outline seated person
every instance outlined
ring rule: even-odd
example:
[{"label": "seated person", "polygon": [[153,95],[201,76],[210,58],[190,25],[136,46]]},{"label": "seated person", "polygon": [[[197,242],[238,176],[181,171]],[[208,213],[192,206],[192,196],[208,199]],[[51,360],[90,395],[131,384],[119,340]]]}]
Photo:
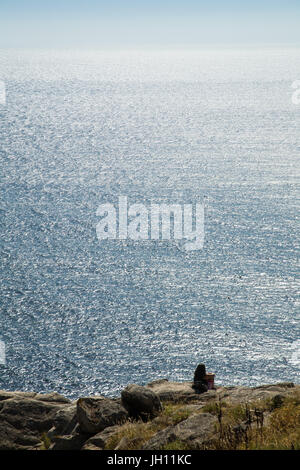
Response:
[{"label": "seated person", "polygon": [[206,369],[204,364],[199,364],[196,369],[194,375],[194,379],[192,387],[194,388],[197,393],[203,393],[207,391],[208,389],[208,382],[206,379]]}]

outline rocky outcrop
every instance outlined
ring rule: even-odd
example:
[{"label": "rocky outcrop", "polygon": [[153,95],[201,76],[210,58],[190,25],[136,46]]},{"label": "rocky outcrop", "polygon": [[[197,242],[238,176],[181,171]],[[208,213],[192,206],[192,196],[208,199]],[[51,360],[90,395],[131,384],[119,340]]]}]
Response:
[{"label": "rocky outcrop", "polygon": [[53,425],[47,433],[48,437],[52,439],[57,436],[66,435],[70,435],[78,423],[77,414],[77,408],[76,404],[71,404],[58,410],[55,415],[53,421]]},{"label": "rocky outcrop", "polygon": [[148,383],[147,388],[151,389],[159,398],[162,401],[171,401],[176,402],[187,403],[193,401],[200,401],[205,402],[216,398],[216,390],[209,390],[206,392],[201,394],[197,393],[193,387],[193,382],[170,382],[166,379],[161,379]]},{"label": "rocky outcrop", "polygon": [[227,402],[233,404],[238,403],[242,403],[251,402],[268,399],[273,400],[276,395],[280,394],[282,398],[287,396],[293,393],[295,388],[294,384],[290,382],[285,382],[287,383],[283,383],[268,385],[263,385],[256,387],[251,388],[249,387],[235,386],[237,387],[219,387],[217,391],[218,396],[223,402]]},{"label": "rocky outcrop", "polygon": [[270,398],[271,399],[278,394],[282,394],[286,396],[292,393],[295,387],[293,383],[289,382],[278,383],[278,384],[263,385],[255,387],[238,386],[224,387],[219,386],[214,390],[209,390],[204,393],[196,394],[193,388],[193,382],[171,382],[166,379],[161,379],[148,383],[146,387],[155,392],[162,402],[167,401],[185,403],[194,402],[203,403],[207,403],[208,401],[215,400],[220,398],[224,401],[232,403],[247,402]]},{"label": "rocky outcrop", "polygon": [[56,392],[47,393],[43,394],[32,392],[18,392],[20,391],[13,392],[0,390],[0,402],[8,399],[13,398],[27,399],[31,398],[39,401],[46,402],[61,404],[70,404],[71,402],[72,401]]},{"label": "rocky outcrop", "polygon": [[67,399],[56,393],[43,395],[34,393],[6,392],[0,391],[0,450],[9,450],[26,449],[40,443],[42,434],[47,431],[52,427],[56,414],[65,407],[69,407],[71,402]]},{"label": "rocky outcrop", "polygon": [[217,422],[217,418],[208,413],[203,413],[199,414],[196,414],[174,426],[170,426],[154,435],[143,447],[144,450],[159,450],[168,444],[175,441],[179,441],[187,445],[191,449],[200,449],[213,439]]},{"label": "rocky outcrop", "polygon": [[85,434],[79,431],[81,430],[77,428],[76,430],[73,430],[72,434],[68,435],[58,436],[53,437],[51,447],[50,445],[49,450],[81,450],[81,449],[85,442],[87,438],[86,434]]},{"label": "rocky outcrop", "polygon": [[77,416],[81,431],[88,434],[95,434],[103,430],[108,427],[124,422],[128,416],[126,409],[120,404],[113,400],[101,397],[81,398],[77,401]]},{"label": "rocky outcrop", "polygon": [[158,415],[162,408],[161,402],[158,396],[155,392],[148,388],[139,385],[131,384],[126,387],[121,393],[122,402],[124,406],[127,410],[130,417],[136,418],[149,419],[153,418]]},{"label": "rocky outcrop", "polygon": [[118,433],[120,429],[118,425],[114,426],[113,426],[105,428],[102,432],[98,433],[87,440],[82,448],[82,450],[104,450],[107,442],[109,438]]},{"label": "rocky outcrop", "polygon": [[[287,397],[300,391],[300,386],[289,383],[283,383],[253,387],[221,387],[196,395],[191,382],[179,383],[159,380],[144,386],[130,385],[122,391],[121,398],[109,399],[101,396],[81,398],[74,402],[56,393],[40,394],[28,392],[12,392],[0,391],[0,450],[18,450],[46,448],[52,450],[104,450],[110,438],[116,436],[109,445],[115,445],[116,450],[139,448],[158,450],[176,441],[181,442],[190,449],[202,449],[214,439],[217,420],[213,413],[203,412],[202,408],[211,402],[231,405],[257,402],[268,399],[268,410],[264,416],[264,426],[267,422],[273,410],[281,407]],[[165,428],[154,435],[144,444],[145,438],[138,434],[129,436],[121,425],[126,420],[131,419],[127,426],[141,426],[141,423],[133,423],[132,418],[154,421],[148,424],[154,428],[160,425],[167,416],[160,413],[166,401],[171,401],[177,414],[182,419],[180,422],[167,420]],[[243,422],[233,429],[237,441],[247,430],[248,424]],[[256,412],[255,419],[258,411],[249,409],[249,413]],[[182,407],[174,406],[177,403],[182,403]]]}]

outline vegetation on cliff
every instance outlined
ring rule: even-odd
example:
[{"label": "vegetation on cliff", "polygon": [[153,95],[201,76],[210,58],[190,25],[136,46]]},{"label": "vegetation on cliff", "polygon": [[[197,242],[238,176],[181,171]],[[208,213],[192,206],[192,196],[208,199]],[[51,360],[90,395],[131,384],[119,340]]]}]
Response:
[{"label": "vegetation on cliff", "polygon": [[[174,426],[183,421],[193,414],[202,413],[210,413],[217,417],[216,433],[213,439],[203,445],[203,449],[212,450],[300,450],[300,392],[298,388],[287,397],[269,398],[259,401],[234,404],[229,404],[221,399],[212,401],[197,410],[197,402],[192,402],[187,405],[180,403],[165,402],[162,411],[158,417],[149,422],[135,421],[128,421],[121,426],[118,433],[114,435],[108,440],[105,448],[111,450],[117,448],[125,450],[140,450],[146,442],[158,432],[170,426]],[[167,444],[162,445],[160,450],[188,450],[191,446],[177,439]]]}]

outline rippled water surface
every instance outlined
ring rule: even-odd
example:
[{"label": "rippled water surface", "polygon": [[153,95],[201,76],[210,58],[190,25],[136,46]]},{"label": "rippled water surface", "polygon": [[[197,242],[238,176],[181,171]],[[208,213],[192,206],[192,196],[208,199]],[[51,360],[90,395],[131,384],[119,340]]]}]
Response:
[{"label": "rippled water surface", "polygon": [[[292,103],[292,82],[300,77],[300,51],[295,49],[245,50],[210,50],[204,51],[112,52],[0,51],[0,79],[6,84],[7,103],[0,106],[1,210],[1,298],[0,339],[6,344],[6,365],[0,365],[0,388],[42,391],[55,390],[73,398],[86,394],[117,394],[129,381],[142,384],[160,377],[176,380],[190,380],[197,362],[205,362],[209,370],[215,371],[219,384],[253,384],[289,380],[299,381],[299,325],[298,268],[299,244],[297,221],[300,141],[299,125],[300,107]],[[205,202],[205,243],[202,251],[185,252],[173,241],[98,241],[96,234],[96,208],[103,202],[117,203],[118,195],[127,195],[130,203],[184,203]]]}]

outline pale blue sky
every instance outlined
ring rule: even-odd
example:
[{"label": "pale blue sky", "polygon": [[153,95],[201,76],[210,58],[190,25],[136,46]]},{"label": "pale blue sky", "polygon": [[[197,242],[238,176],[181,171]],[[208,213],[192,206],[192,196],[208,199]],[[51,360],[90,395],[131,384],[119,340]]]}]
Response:
[{"label": "pale blue sky", "polygon": [[209,44],[300,44],[300,0],[179,0],[84,0],[0,0],[0,47],[101,48],[111,47],[115,48],[138,47],[174,47],[201,46]]}]

